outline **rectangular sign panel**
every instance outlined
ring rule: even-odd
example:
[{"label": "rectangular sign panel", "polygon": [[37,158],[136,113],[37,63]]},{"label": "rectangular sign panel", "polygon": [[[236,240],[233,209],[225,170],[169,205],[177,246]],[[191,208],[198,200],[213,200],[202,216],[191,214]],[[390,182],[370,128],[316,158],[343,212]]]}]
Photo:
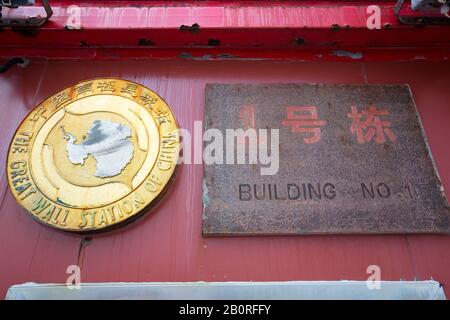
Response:
[{"label": "rectangular sign panel", "polygon": [[209,84],[206,88],[206,101],[204,142],[203,231],[204,235],[264,234],[396,233],[449,233],[450,210],[435,168],[409,88],[405,85],[264,84],[260,85],[225,84]]}]

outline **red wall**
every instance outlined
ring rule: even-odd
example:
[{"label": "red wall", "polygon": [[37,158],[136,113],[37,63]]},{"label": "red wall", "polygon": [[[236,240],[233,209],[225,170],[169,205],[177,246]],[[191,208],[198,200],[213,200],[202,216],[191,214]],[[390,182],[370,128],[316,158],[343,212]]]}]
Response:
[{"label": "red wall", "polygon": [[112,233],[97,236],[80,252],[81,236],[64,233],[44,227],[23,213],[7,188],[4,166],[9,142],[16,128],[26,113],[45,97],[80,80],[96,77],[113,76],[133,80],[149,87],[161,95],[173,109],[181,126],[193,130],[193,120],[203,120],[205,83],[236,82],[387,83],[410,83],[444,187],[450,191],[450,63],[420,61],[404,62],[286,62],[264,61],[78,61],[58,62],[34,61],[25,69],[15,66],[0,77],[0,170],[1,174],[0,187],[1,202],[0,215],[0,295],[4,296],[9,286],[27,281],[60,283],[67,281],[66,267],[80,262],[82,282],[129,281],[255,281],[367,279],[366,269],[368,265],[379,264],[383,280],[435,279],[443,283],[448,297],[450,293],[450,235],[397,235],[224,237],[206,238],[201,236],[202,200],[202,167],[198,165],[183,165],[169,194],[154,211],[138,223]]}]

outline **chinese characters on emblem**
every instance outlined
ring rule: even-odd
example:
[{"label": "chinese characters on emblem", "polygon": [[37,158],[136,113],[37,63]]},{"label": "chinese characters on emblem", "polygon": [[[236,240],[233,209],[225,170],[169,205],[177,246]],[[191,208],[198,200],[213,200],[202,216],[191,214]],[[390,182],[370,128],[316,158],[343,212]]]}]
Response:
[{"label": "chinese characters on emblem", "polygon": [[93,82],[88,82],[76,87],[75,89],[77,96],[78,97],[86,93],[90,92],[92,93]]},{"label": "chinese characters on emblem", "polygon": [[158,99],[151,94],[147,92],[144,92],[140,97],[146,107],[151,108],[149,109],[153,108],[153,107],[158,100]]},{"label": "chinese characters on emblem", "polygon": [[111,92],[109,93],[114,93],[116,90],[116,81],[102,81],[97,84],[97,89],[101,90],[100,91],[100,93]]},{"label": "chinese characters on emblem", "polygon": [[164,123],[171,123],[171,121],[169,117],[169,111],[165,108],[161,106],[155,110],[156,118],[161,126]]},{"label": "chinese characters on emblem", "polygon": [[132,97],[136,97],[137,95],[138,84],[132,83],[127,82],[125,88],[124,86],[121,90],[121,93],[124,93],[130,95]]},{"label": "chinese characters on emblem", "polygon": [[70,101],[70,97],[66,91],[63,91],[52,98],[52,102],[54,105],[56,109],[57,109],[67,102]]}]

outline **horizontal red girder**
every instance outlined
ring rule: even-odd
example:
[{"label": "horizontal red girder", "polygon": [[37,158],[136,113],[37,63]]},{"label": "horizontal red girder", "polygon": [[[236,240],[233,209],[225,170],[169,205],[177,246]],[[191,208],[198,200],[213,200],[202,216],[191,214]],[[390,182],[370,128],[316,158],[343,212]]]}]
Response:
[{"label": "horizontal red girder", "polygon": [[[409,60],[419,56],[432,59],[448,59],[450,50],[450,26],[434,26],[418,27],[402,25],[393,14],[396,1],[385,1],[375,2],[381,9],[381,30],[371,30],[367,29],[367,7],[374,1],[346,1],[322,2],[289,1],[233,2],[219,2],[201,1],[191,2],[169,1],[162,2],[136,1],[130,2],[116,1],[80,2],[80,15],[81,30],[69,30],[65,28],[73,11],[67,8],[68,1],[51,1],[54,13],[50,20],[36,32],[5,28],[0,38],[0,56],[6,57],[12,55],[57,58],[103,58],[152,57],[195,56],[195,52],[213,56],[218,52],[232,57],[231,51],[244,50],[243,56],[250,58],[304,58],[308,56],[333,58],[333,51],[345,50],[364,53],[373,49],[385,51],[386,57],[377,53],[377,59],[386,59],[392,54],[400,59]],[[35,16],[44,12],[42,8],[36,6],[2,10],[4,17],[19,16]],[[404,14],[411,13],[409,7],[405,6]],[[362,59],[370,59],[370,54],[363,54]],[[185,28],[195,24],[199,27]],[[284,53],[274,52],[282,49]]]}]

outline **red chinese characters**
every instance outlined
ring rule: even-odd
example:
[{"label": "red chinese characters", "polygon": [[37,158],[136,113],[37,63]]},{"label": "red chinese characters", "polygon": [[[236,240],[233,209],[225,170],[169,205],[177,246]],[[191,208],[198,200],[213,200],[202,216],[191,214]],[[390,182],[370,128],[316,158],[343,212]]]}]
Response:
[{"label": "red chinese characters", "polygon": [[[255,107],[251,105],[246,105],[241,108],[241,109],[239,113],[239,117],[242,124],[244,130],[251,129],[256,129],[255,124]],[[248,140],[244,137],[238,136],[237,143],[240,144],[246,144]]]},{"label": "red chinese characters", "polygon": [[348,113],[348,117],[353,120],[350,130],[352,134],[356,134],[357,140],[360,144],[373,141],[378,144],[385,143],[386,139],[385,134],[392,142],[396,142],[396,136],[390,128],[391,124],[390,121],[380,119],[380,116],[389,116],[389,111],[385,109],[377,110],[375,106],[370,106],[368,109],[358,112],[356,106],[351,106],[351,113]]},{"label": "red chinese characters", "polygon": [[245,130],[251,128],[255,129],[255,107],[250,105],[248,105],[242,107],[239,113],[239,116],[243,125]]},{"label": "red chinese characters", "polygon": [[287,114],[287,118],[281,122],[283,126],[291,126],[291,132],[306,133],[310,133],[310,136],[304,138],[304,143],[311,144],[320,141],[321,137],[321,126],[326,125],[326,120],[318,120],[317,107],[315,106],[287,106],[286,109]]}]

